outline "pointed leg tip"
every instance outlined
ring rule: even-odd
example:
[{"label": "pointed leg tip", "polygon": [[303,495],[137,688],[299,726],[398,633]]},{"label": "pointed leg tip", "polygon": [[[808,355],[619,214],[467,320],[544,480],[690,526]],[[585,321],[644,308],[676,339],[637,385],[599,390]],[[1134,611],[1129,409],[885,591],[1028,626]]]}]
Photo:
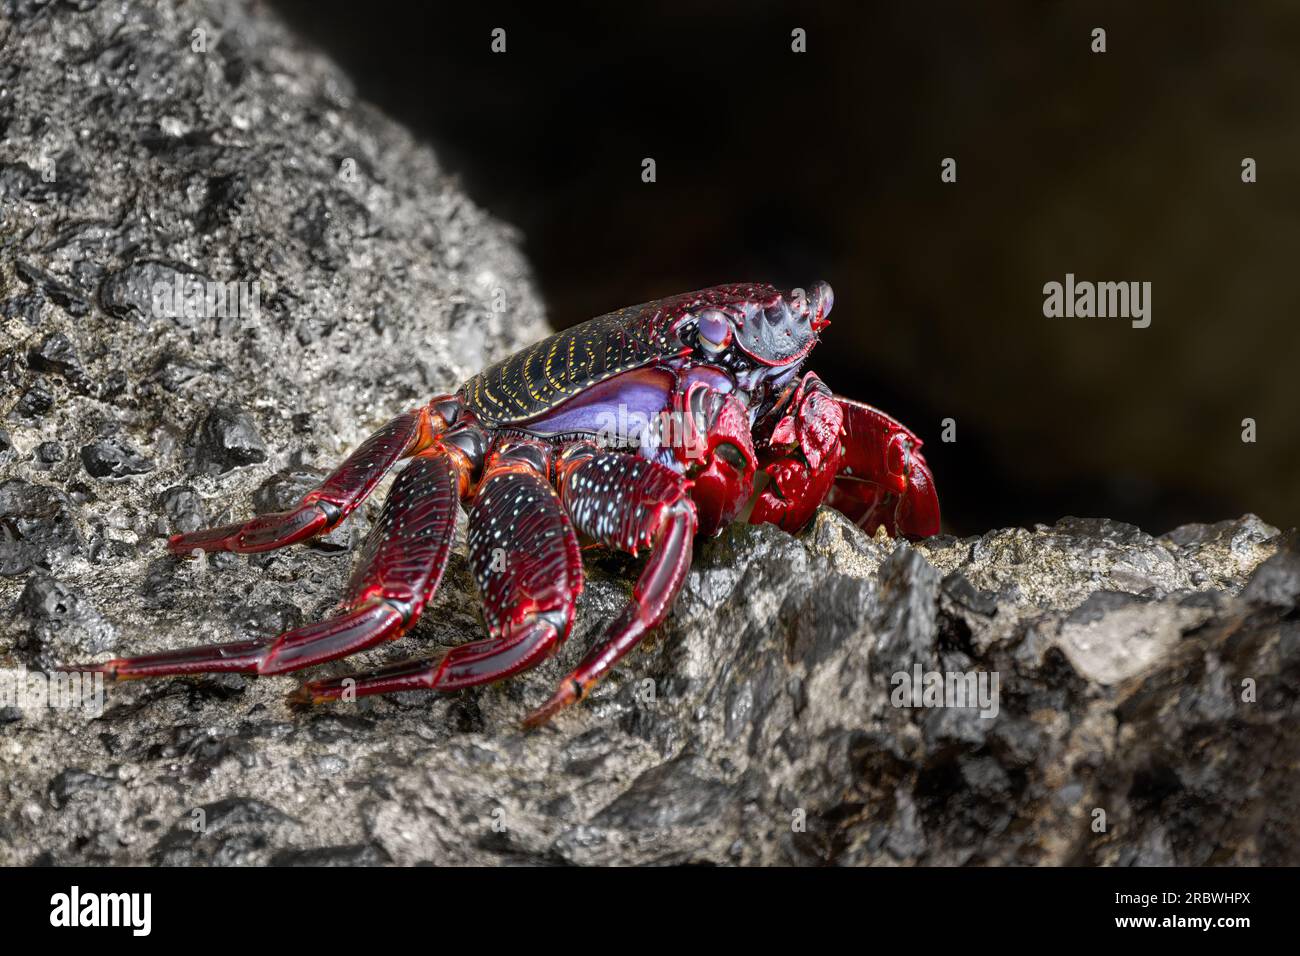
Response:
[{"label": "pointed leg tip", "polygon": [[319,697],[314,693],[311,683],[304,683],[287,695],[286,700],[290,706],[299,707],[311,707],[322,702],[324,698]]},{"label": "pointed leg tip", "polygon": [[895,524],[898,531],[910,539],[919,540],[939,534],[941,527],[940,509],[937,495],[927,469],[926,480],[915,485],[899,502]]},{"label": "pointed leg tip", "polygon": [[521,723],[521,727],[525,730],[535,730],[549,723],[554,714],[561,708],[557,707],[552,708],[548,705],[531,712]]},{"label": "pointed leg tip", "polygon": [[83,663],[59,665],[53,668],[56,672],[64,673],[103,674],[107,680],[114,681],[127,679],[129,675],[121,675],[118,668],[125,662],[121,659],[111,659],[111,660],[99,663]]},{"label": "pointed leg tip", "polygon": [[523,720],[522,725],[525,729],[535,729],[548,723],[556,714],[582,699],[583,694],[581,686],[574,681],[566,681],[562,688],[553,694],[547,702],[533,711]]},{"label": "pointed leg tip", "polygon": [[285,697],[292,706],[309,708],[328,703],[345,699],[348,681],[355,679],[355,674],[350,677],[318,679],[303,682]]}]

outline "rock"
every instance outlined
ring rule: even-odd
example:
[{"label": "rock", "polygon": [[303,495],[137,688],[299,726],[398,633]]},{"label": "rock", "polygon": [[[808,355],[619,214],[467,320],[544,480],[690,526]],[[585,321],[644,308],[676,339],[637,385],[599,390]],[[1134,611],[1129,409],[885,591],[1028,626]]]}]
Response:
[{"label": "rock", "polygon": [[55,406],[55,398],[46,382],[41,379],[34,379],[18,400],[13,407],[13,414],[22,418],[31,419],[42,418]]},{"label": "rock", "polygon": [[151,862],[163,866],[186,865],[231,865],[255,853],[266,851],[271,842],[270,833],[293,833],[297,829],[294,821],[271,805],[254,799],[233,797],[194,808],[154,846]]},{"label": "rock", "polygon": [[251,418],[246,412],[229,405],[222,405],[212,409],[202,420],[195,431],[194,452],[197,469],[202,473],[219,474],[241,466],[267,461],[266,448]]},{"label": "rock", "polygon": [[[199,213],[199,229],[204,232],[210,232],[219,227],[230,222],[247,204],[251,193],[249,180],[245,174],[239,171],[212,177],[207,182],[205,202]],[[227,34],[223,41],[228,37],[234,37],[234,34]]]},{"label": "rock", "polygon": [[104,439],[81,447],[80,455],[86,472],[95,478],[108,479],[118,479],[146,473],[153,470],[154,465],[151,461],[116,439]]},{"label": "rock", "polygon": [[166,520],[162,527],[163,533],[170,535],[195,531],[205,526],[207,521],[206,511],[200,498],[194,488],[187,485],[178,485],[167,489],[160,495],[157,504]]},{"label": "rock", "polygon": [[348,249],[354,240],[365,235],[371,229],[367,210],[351,196],[339,188],[319,191],[295,213],[292,223],[293,232],[306,243],[314,260],[326,268],[336,268],[344,263]]},{"label": "rock", "polygon": [[66,450],[62,444],[57,442],[43,442],[36,447],[34,454],[35,460],[42,464],[51,465],[66,459]]},{"label": "rock", "polygon": [[118,785],[118,781],[108,777],[100,776],[74,768],[70,768],[59,773],[50,783],[48,797],[50,805],[60,811],[79,793],[111,790]]},{"label": "rock", "polygon": [[1300,545],[1293,530],[1279,546],[1277,552],[1262,563],[1244,590],[1242,597],[1249,603],[1268,608],[1284,609],[1293,608],[1300,599]]},{"label": "rock", "polygon": [[0,575],[20,575],[37,568],[51,569],[63,559],[81,550],[82,540],[69,499],[59,490],[14,478],[0,484]]},{"label": "rock", "polygon": [[[515,232],[476,208],[427,147],[356,96],[339,68],[292,36],[269,10],[234,0],[167,0],[146,4],[26,4],[0,1],[0,587],[0,669],[48,667],[161,644],[176,646],[210,638],[260,638],[331,611],[347,578],[349,547],[377,512],[365,505],[320,547],[249,559],[222,554],[183,562],[165,554],[165,535],[252,514],[269,478],[325,474],[380,424],[548,332]],[[266,738],[288,734],[313,748],[302,772],[341,783],[361,765],[345,749],[359,729],[349,718],[252,720],[247,736],[236,727],[197,727],[192,715],[220,702],[237,709],[262,691],[237,675],[182,689],[173,725],[154,742],[118,732],[87,712],[0,707],[0,860],[131,856],[145,861],[232,862],[258,855],[286,862],[388,862],[383,850],[367,838],[330,840],[249,808],[279,806],[282,795],[214,793],[233,767],[256,771]],[[185,806],[168,797],[128,822],[107,804],[130,805],[136,781],[180,763]],[[469,601],[447,619],[467,634],[478,622]],[[208,838],[191,831],[192,812],[208,806]],[[190,49],[196,23],[209,32],[208,53]],[[201,310],[174,309],[177,284]],[[30,843],[30,833],[53,824],[59,836]],[[102,716],[122,713],[115,686]],[[458,726],[477,720],[462,703]],[[472,351],[458,339],[473,330]]]},{"label": "rock", "polygon": [[37,573],[30,576],[18,602],[18,611],[29,624],[27,639],[17,646],[27,663],[36,667],[47,668],[92,658],[116,647],[117,632],[82,595],[72,588],[46,575]]},{"label": "rock", "polygon": [[[574,633],[556,657],[512,681],[451,695],[411,694],[301,710],[286,703],[296,678],[231,675],[109,685],[102,712],[0,707],[0,864],[842,864],[1300,864],[1298,757],[1300,563],[1294,539],[1253,516],[1154,535],[1117,521],[1068,518],[1047,526],[909,543],[869,537],[826,509],[801,535],[743,525],[701,544],[672,617],[582,703],[535,733],[518,728],[625,606],[639,562],[591,551]],[[544,333],[541,312],[510,233],[475,209],[425,148],[353,97],[345,76],[294,38],[259,4],[162,0],[156,4],[30,7],[3,36],[8,145],[33,173],[47,151],[73,179],[60,191],[8,166],[0,238],[0,377],[17,397],[44,380],[53,399],[40,418],[14,414],[16,397],[0,408],[10,435],[0,452],[0,666],[28,666],[178,648],[202,641],[262,638],[333,611],[349,576],[348,552],[310,548],[182,561],[165,554],[160,535],[285,506],[382,422]],[[401,642],[312,672],[317,677],[441,650],[483,635],[472,579],[459,544],[433,606]],[[181,321],[153,314],[154,285],[176,275],[260,284],[257,310]],[[51,440],[79,450],[108,436],[149,453],[153,471],[129,481],[92,480],[73,459],[39,464],[30,451]],[[64,374],[24,363],[54,334],[66,336],[92,389],[68,388]],[[384,486],[339,531],[359,536],[378,513]],[[217,41],[203,55],[187,45],[196,21]],[[509,314],[491,308],[501,288]]]},{"label": "rock", "polygon": [[[69,314],[75,317],[87,315],[90,309],[89,301],[71,286],[60,281],[37,268],[28,261],[20,259],[15,262],[16,275],[31,287],[34,293],[41,299],[60,307]],[[81,191],[74,191],[68,198],[80,198]]]},{"label": "rock", "polygon": [[99,289],[99,300],[104,310],[114,316],[148,322],[167,319],[184,324],[200,317],[185,315],[183,308],[175,305],[175,298],[169,300],[159,297],[155,302],[155,290],[162,289],[165,293],[180,289],[180,302],[184,302],[186,296],[196,292],[202,298],[208,277],[180,263],[145,260],[134,262],[109,274],[103,279]]},{"label": "rock", "polygon": [[65,333],[57,332],[47,336],[28,353],[28,366],[33,369],[62,375],[73,380],[79,379],[82,374],[75,348]]},{"label": "rock", "polygon": [[[702,546],[672,618],[581,705],[538,733],[521,732],[517,722],[573,665],[628,596],[630,562],[587,554],[589,577],[574,634],[557,659],[505,684],[449,696],[409,695],[300,711],[284,703],[293,679],[208,678],[109,687],[109,706],[99,720],[61,725],[70,747],[14,778],[18,794],[72,769],[106,778],[129,766],[132,788],[84,787],[35,833],[14,816],[11,860],[249,864],[402,863],[1026,864],[1297,863],[1294,729],[1300,644],[1294,633],[1300,562],[1292,542],[1249,515],[1205,541],[1258,532],[1258,564],[1240,569],[1229,551],[1187,551],[1188,529],[1160,538],[1065,520],[1052,527],[911,544],[869,538],[825,509],[797,538],[770,527],[735,527]],[[176,621],[222,608],[231,639],[297,623],[269,605],[240,625],[233,566],[213,578],[181,571],[194,588],[178,587],[157,611]],[[478,636],[464,555],[457,553],[434,610],[388,658],[420,654]],[[1160,567],[1171,582],[1198,569],[1227,585],[1136,593],[1113,586],[1141,566]],[[917,674],[970,678],[970,701],[900,694]],[[94,821],[124,838],[111,846],[76,841]],[[1112,575],[1094,570],[1098,552],[1110,555]],[[276,569],[299,565],[295,552],[274,558]],[[190,825],[197,810],[207,822],[203,840]],[[35,732],[20,718],[0,733]],[[180,645],[164,636],[136,651]],[[976,580],[1001,581],[1001,591],[978,588]],[[151,836],[149,820],[171,826]]]},{"label": "rock", "polygon": [[271,859],[271,866],[376,866],[392,863],[391,859],[381,846],[371,843],[344,846],[313,848],[301,850],[287,849],[276,852]]}]

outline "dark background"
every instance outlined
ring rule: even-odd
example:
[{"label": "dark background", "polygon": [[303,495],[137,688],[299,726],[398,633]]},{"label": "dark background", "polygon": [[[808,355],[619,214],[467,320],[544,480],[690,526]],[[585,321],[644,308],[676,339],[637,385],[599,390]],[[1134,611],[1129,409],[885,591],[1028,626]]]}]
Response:
[{"label": "dark background", "polygon": [[[521,229],[554,325],[564,326],[624,305],[726,281],[755,278],[788,287],[826,278],[835,288],[837,308],[812,364],[836,391],[878,404],[925,438],[950,530],[966,533],[1075,515],[1117,517],[1158,533],[1184,521],[1219,520],[1251,510],[1283,527],[1299,524],[1296,371],[1299,355],[1296,227],[1300,211],[1300,5],[1287,2],[1055,3],[879,3],[789,8],[770,3],[661,5],[419,4],[346,0],[280,0],[272,4],[351,71],[360,93],[428,139],[480,203]],[[1042,287],[1068,273],[1096,281],[1151,281],[1152,327],[1134,330],[1126,319],[1044,318]],[[940,183],[940,161],[957,159],[958,183]],[[1091,29],[1106,28],[1108,53],[1091,53]],[[1257,159],[1259,182],[1242,184],[1241,160]],[[806,29],[808,53],[790,52],[793,28]],[[1240,440],[1245,416],[1258,421],[1258,443]],[[490,32],[507,30],[507,53],[490,52]],[[645,156],[657,160],[657,183],[640,181]],[[939,441],[946,416],[957,421],[957,442]]]}]

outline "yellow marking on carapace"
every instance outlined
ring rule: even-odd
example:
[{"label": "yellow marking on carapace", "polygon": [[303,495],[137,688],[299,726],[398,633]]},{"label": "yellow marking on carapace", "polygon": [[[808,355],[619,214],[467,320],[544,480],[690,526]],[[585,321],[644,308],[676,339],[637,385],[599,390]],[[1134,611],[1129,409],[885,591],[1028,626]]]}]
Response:
[{"label": "yellow marking on carapace", "polygon": [[[557,389],[561,390],[567,387],[563,381],[555,379],[551,373],[552,364],[558,353],[558,349],[553,344],[548,353],[546,363],[544,364],[543,371],[545,377],[553,389]],[[570,353],[572,349],[572,345],[570,343]]]}]

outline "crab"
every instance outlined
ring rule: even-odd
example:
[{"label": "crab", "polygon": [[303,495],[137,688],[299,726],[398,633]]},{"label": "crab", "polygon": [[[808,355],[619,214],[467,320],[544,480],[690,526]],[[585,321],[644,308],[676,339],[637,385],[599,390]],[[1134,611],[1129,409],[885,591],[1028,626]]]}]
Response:
[{"label": "crab", "polygon": [[801,370],[828,323],[834,295],[827,282],[782,293],[768,284],[732,283],[621,309],[559,332],[481,371],[452,394],[441,395],[385,424],[292,509],[169,538],[168,547],[178,557],[217,550],[249,554],[277,549],[329,532],[346,519],[399,461],[407,458],[360,553],[336,614],[274,637],[113,659],[87,668],[117,680],[208,673],[284,674],[352,655],[409,633],[434,598],[452,550],[459,504],[468,510],[467,559],[480,592],[487,636],[424,659],[302,684],[292,700],[313,703],[407,690],[453,692],[513,676],[556,653],[570,633],[583,581],[580,547],[595,545],[648,556],[628,603],[550,698],[523,721],[533,728],[589,694],[592,687],[668,615],[690,569],[695,537],[714,535],[731,521],[770,522],[792,533],[805,526],[824,501],[867,530],[918,538],[938,533],[940,514],[933,478],[916,435],[879,409],[833,394],[814,372]]}]

